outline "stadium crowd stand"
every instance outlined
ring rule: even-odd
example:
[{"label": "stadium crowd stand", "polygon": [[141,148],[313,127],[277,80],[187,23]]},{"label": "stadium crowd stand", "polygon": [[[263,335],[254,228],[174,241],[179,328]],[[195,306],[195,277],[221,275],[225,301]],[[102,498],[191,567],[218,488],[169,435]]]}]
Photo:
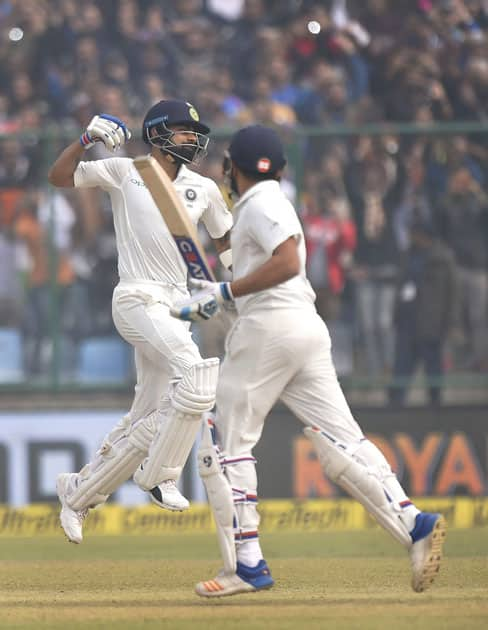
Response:
[{"label": "stadium crowd stand", "polygon": [[[393,378],[406,386],[418,362],[430,366],[424,350],[434,344],[441,355],[438,378],[446,372],[488,373],[488,199],[487,195],[488,135],[482,131],[488,116],[488,3],[482,0],[334,0],[90,0],[0,0],[0,219],[0,329],[21,333],[22,364],[26,381],[41,379],[53,359],[53,335],[62,340],[61,361],[65,378],[76,380],[81,346],[95,338],[115,335],[110,315],[111,289],[117,281],[112,223],[105,196],[91,191],[49,190],[44,177],[52,157],[98,112],[105,111],[124,119],[137,137],[143,113],[158,99],[183,96],[198,105],[202,118],[219,132],[201,171],[221,181],[220,154],[231,129],[257,121],[277,127],[295,154],[282,184],[299,211],[306,233],[310,277],[318,296],[317,305],[335,340],[339,373],[381,380]],[[447,255],[431,260],[432,249],[411,236],[419,230],[444,247]],[[420,308],[427,318],[441,308],[436,330],[418,324]],[[398,350],[406,345],[415,349],[408,366],[398,360]],[[453,133],[423,133],[422,129],[453,123]],[[128,146],[131,157],[144,150],[136,141]],[[443,301],[422,303],[420,293]],[[382,132],[367,132],[380,124]],[[95,157],[106,156],[97,146]]]}]

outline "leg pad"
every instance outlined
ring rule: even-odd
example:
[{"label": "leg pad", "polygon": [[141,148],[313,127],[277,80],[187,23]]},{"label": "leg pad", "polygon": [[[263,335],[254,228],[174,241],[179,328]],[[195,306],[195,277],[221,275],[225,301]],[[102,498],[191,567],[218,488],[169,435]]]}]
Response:
[{"label": "leg pad", "polygon": [[228,575],[236,573],[236,552],[234,540],[234,520],[235,516],[232,490],[220,464],[218,451],[213,441],[214,429],[212,420],[204,417],[201,446],[198,452],[198,465],[200,475],[205,487],[216,525],[219,545],[224,565],[224,572]]},{"label": "leg pad", "polygon": [[176,386],[171,397],[171,405],[167,414],[162,417],[158,434],[151,445],[148,457],[138,469],[134,477],[135,482],[143,489],[148,491],[166,480],[177,480],[187,459],[196,437],[200,424],[200,419],[203,413],[210,410],[214,406],[219,364],[219,359],[208,359],[191,367]]},{"label": "leg pad", "polygon": [[412,543],[410,535],[386,490],[380,476],[373,470],[361,463],[337,441],[316,429],[308,427],[303,431],[314,445],[325,474],[364,506],[368,512],[394,537],[404,546],[409,549]]}]

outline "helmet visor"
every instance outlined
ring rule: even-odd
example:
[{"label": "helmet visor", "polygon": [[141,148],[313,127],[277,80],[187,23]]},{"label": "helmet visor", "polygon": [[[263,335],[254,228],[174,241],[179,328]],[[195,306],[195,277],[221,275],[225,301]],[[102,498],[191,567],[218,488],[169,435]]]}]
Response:
[{"label": "helmet visor", "polygon": [[[189,128],[189,125],[183,124],[186,128],[176,130],[166,126],[163,121],[147,129],[147,139],[150,144],[171,155],[180,161],[190,164],[198,164],[207,154],[209,139],[207,135],[199,130],[200,128],[209,129],[203,125],[196,123]],[[176,143],[174,139],[177,134],[180,138]],[[181,142],[182,136],[186,136],[187,139]]]}]

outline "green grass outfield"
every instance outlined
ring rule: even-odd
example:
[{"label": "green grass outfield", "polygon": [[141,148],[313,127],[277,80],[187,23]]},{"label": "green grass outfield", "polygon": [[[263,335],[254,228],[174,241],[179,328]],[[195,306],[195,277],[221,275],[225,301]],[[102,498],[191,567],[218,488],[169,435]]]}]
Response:
[{"label": "green grass outfield", "polygon": [[316,534],[271,534],[261,537],[276,583],[273,590],[210,601],[199,599],[193,592],[194,582],[213,577],[219,568],[215,535],[195,534],[146,537],[107,537],[87,536],[81,546],[67,544],[60,533],[59,538],[0,538],[0,628],[42,628],[74,630],[92,628],[131,629],[148,628],[228,630],[233,628],[279,630],[319,628],[328,629],[460,630],[488,628],[488,528],[449,530],[440,577],[427,593],[415,594],[409,587],[410,573],[407,555],[388,535],[379,530]]}]

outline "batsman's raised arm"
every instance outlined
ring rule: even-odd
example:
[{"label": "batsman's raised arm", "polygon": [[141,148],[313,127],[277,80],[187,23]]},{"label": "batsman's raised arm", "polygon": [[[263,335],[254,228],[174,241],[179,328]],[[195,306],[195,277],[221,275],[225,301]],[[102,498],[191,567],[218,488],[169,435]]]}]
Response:
[{"label": "batsman's raised arm", "polygon": [[78,165],[84,154],[84,149],[78,141],[71,143],[67,148],[65,148],[62,152],[52,166],[48,174],[48,180],[53,186],[60,187],[70,188],[74,187],[74,173]]},{"label": "batsman's raised arm", "polygon": [[87,128],[78,140],[69,145],[60,155],[51,168],[48,174],[48,179],[51,184],[57,187],[74,187],[74,173],[86,150],[94,146],[96,142],[102,142],[108,151],[115,152],[130,139],[131,134],[124,122],[115,117],[105,114],[101,114],[93,117]]}]

